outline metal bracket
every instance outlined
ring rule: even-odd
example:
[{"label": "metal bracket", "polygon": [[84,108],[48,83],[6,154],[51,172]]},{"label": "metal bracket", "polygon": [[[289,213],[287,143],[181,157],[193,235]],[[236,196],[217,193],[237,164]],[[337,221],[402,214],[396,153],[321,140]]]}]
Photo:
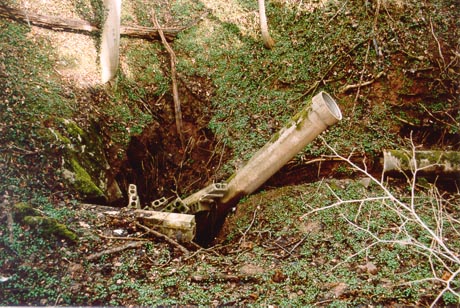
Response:
[{"label": "metal bracket", "polygon": [[[210,211],[214,203],[225,195],[228,189],[227,183],[214,183],[210,185],[192,195],[184,200],[178,197],[172,201],[168,203],[168,199],[164,197],[153,201],[150,208],[156,211],[175,213],[194,214],[204,211]],[[140,209],[140,202],[137,193],[136,185],[130,183],[128,192],[129,198],[129,202],[128,207]]]},{"label": "metal bracket", "polygon": [[191,202],[191,204],[188,204],[191,213],[195,213],[203,211],[209,211],[212,209],[212,205],[219,199],[223,197],[227,191],[228,188],[226,183],[213,183],[197,193],[199,195],[196,202]]}]

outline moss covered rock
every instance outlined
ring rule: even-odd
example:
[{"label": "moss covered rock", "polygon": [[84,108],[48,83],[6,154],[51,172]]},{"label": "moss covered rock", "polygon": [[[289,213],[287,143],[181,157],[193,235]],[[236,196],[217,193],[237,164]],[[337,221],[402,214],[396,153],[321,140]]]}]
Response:
[{"label": "moss covered rock", "polygon": [[64,225],[52,218],[40,216],[24,216],[23,222],[27,225],[34,227],[44,235],[46,236],[51,235],[68,240],[72,242],[78,242],[78,236]]},{"label": "moss covered rock", "polygon": [[14,205],[13,209],[14,219],[17,221],[21,221],[23,220],[25,216],[38,215],[39,215],[39,212],[32,207],[32,206],[27,203],[23,202],[19,202]]},{"label": "moss covered rock", "polygon": [[122,198],[122,194],[112,174],[104,152],[104,146],[103,141],[98,131],[97,127],[94,123],[84,130],[75,121],[67,119],[59,119],[60,132],[58,132],[57,136],[65,146],[63,155],[64,159],[62,172],[64,177],[68,182],[79,194],[84,199],[91,202],[110,203],[120,200]]},{"label": "moss covered rock", "polygon": [[72,242],[78,242],[78,236],[72,231],[63,224],[58,222],[57,220],[49,217],[43,216],[41,212],[33,208],[30,204],[23,202],[19,202],[14,205],[13,210],[13,214],[15,221],[33,227],[47,237],[51,235],[68,240]]},{"label": "moss covered rock", "polygon": [[89,173],[82,167],[75,157],[72,157],[69,162],[70,170],[65,169],[64,175],[79,193],[83,196],[87,198],[96,199],[101,199],[105,200],[105,196],[103,191],[96,184],[93,180]]}]

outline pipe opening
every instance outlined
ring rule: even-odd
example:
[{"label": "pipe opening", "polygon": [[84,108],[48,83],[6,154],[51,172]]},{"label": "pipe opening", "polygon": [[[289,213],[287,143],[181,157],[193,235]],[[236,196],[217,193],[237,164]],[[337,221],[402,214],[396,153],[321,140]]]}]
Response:
[{"label": "pipe opening", "polygon": [[328,93],[324,92],[320,92],[321,96],[321,97],[324,101],[330,112],[337,120],[341,120],[342,118],[342,114],[336,102]]}]

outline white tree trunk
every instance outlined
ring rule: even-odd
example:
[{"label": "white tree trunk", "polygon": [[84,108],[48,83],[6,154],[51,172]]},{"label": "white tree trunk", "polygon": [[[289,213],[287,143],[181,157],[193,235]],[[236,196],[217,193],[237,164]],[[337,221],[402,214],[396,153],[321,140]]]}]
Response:
[{"label": "white tree trunk", "polygon": [[101,40],[100,62],[101,66],[101,79],[102,83],[105,83],[112,79],[115,75],[118,67],[119,59],[120,27],[121,9],[121,0],[104,0],[105,8],[107,12],[107,16],[103,28]]},{"label": "white tree trunk", "polygon": [[275,43],[269,34],[267,20],[265,10],[265,5],[264,0],[258,0],[259,10],[259,14],[261,31],[262,39],[265,47],[269,49],[273,47]]}]

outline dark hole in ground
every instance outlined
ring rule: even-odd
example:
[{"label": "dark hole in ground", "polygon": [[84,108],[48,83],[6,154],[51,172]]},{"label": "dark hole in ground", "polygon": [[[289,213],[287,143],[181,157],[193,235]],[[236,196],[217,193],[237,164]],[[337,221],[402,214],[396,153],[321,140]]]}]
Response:
[{"label": "dark hole in ground", "polygon": [[[139,135],[132,138],[127,150],[127,158],[122,165],[117,176],[117,180],[126,196],[128,184],[135,184],[143,206],[149,205],[154,200],[162,197],[171,198],[178,196],[182,197],[202,188],[209,183],[216,180],[216,173],[223,148],[215,139],[213,135],[207,127],[208,119],[203,113],[199,103],[190,96],[186,96],[182,98],[183,130],[186,145],[182,146],[180,142],[176,128],[174,115],[167,107],[165,111],[160,111],[157,121],[148,127]],[[167,98],[164,104],[173,105],[172,99]]]},{"label": "dark hole in ground", "polygon": [[[231,154],[215,137],[207,127],[210,117],[206,111],[210,102],[196,97],[192,92],[182,88],[181,103],[183,118],[183,128],[186,144],[182,147],[176,129],[172,98],[166,96],[157,115],[157,121],[145,129],[142,134],[133,137],[127,150],[127,158],[121,166],[116,178],[126,197],[129,183],[135,184],[143,207],[147,206],[154,200],[162,197],[171,198],[188,196],[213,182],[225,181],[228,175],[219,175],[219,168]],[[296,185],[320,180],[324,178],[348,178],[363,175],[355,173],[345,162],[337,161],[326,161],[319,163],[307,164],[293,160],[285,166],[258,190],[262,190],[289,185]],[[415,144],[423,143],[425,148],[444,147],[448,144],[458,149],[458,140],[454,135],[428,128],[424,130],[417,130],[412,135]],[[214,213],[203,212],[197,215],[197,240],[200,244],[209,245],[219,229],[223,221],[216,221]],[[376,178],[380,178],[382,170],[381,157],[375,156],[366,159],[367,170]],[[408,136],[408,127],[402,126],[399,131],[402,136]],[[362,166],[363,157],[355,157],[352,161]]]},{"label": "dark hole in ground", "polygon": [[[210,102],[198,97],[188,89],[182,88],[180,92],[184,138],[186,143],[182,146],[176,127],[172,97],[165,97],[161,102],[160,108],[156,107],[156,121],[145,129],[140,135],[132,137],[126,152],[126,158],[120,167],[116,177],[127,203],[127,192],[129,184],[136,184],[142,207],[149,206],[152,201],[163,197],[172,200],[178,196],[185,197],[203,188],[213,182],[218,182],[225,179],[219,177],[219,168],[230,154],[223,143],[219,142],[207,127],[211,116],[206,111]],[[209,213],[200,213],[197,217],[198,233],[207,235],[214,232],[214,224]]]}]

